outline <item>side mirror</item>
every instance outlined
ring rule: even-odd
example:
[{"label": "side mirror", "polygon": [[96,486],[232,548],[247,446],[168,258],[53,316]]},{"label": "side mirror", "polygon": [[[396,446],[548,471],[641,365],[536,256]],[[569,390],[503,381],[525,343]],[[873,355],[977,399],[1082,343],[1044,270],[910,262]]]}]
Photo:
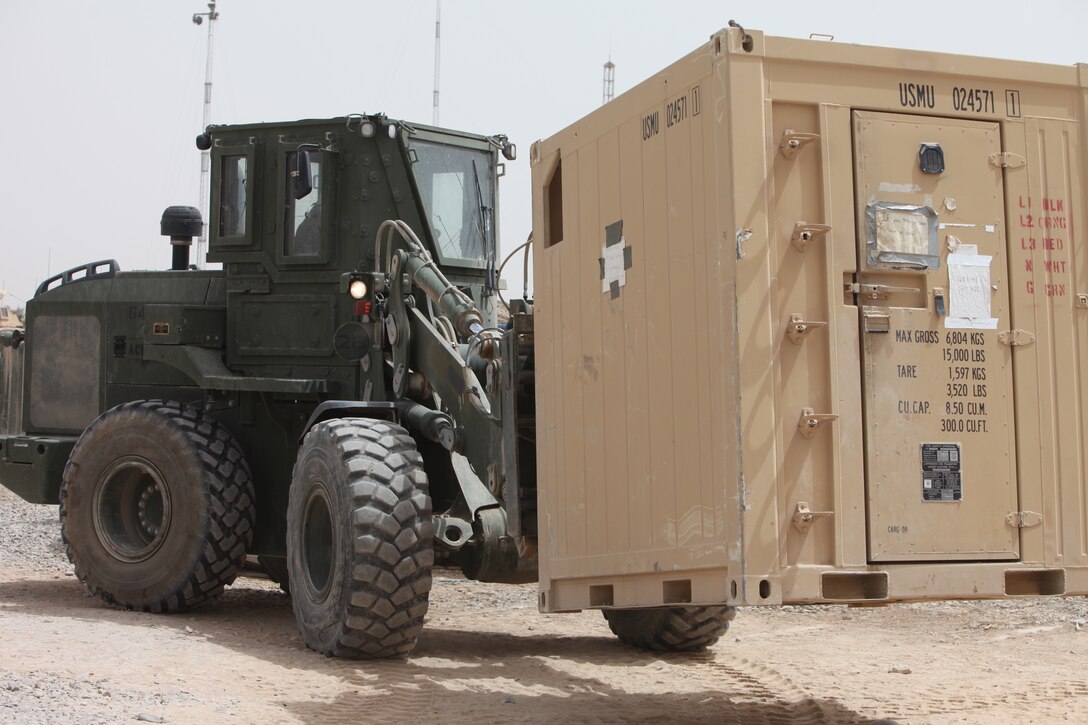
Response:
[{"label": "side mirror", "polygon": [[302,199],[311,193],[313,189],[313,181],[309,151],[311,149],[318,149],[317,145],[309,144],[298,146],[295,158],[295,169],[291,172],[292,182],[292,191],[294,199]]}]

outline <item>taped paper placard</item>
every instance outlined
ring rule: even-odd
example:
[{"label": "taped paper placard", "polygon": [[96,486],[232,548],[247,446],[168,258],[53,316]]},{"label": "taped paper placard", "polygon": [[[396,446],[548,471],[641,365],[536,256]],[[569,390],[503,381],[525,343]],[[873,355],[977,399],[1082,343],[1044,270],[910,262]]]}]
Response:
[{"label": "taped paper placard", "polygon": [[[990,266],[993,256],[965,253],[958,253],[947,256],[949,275],[949,315],[944,319],[945,328],[996,329],[998,320],[992,317],[991,308],[992,291],[990,281]],[[962,249],[973,245],[961,245]]]},{"label": "taped paper placard", "polygon": [[878,209],[875,214],[876,236],[876,250],[878,255],[886,252],[921,256],[929,253],[930,241],[928,218],[914,212],[888,209]]},{"label": "taped paper placard", "polygon": [[887,201],[873,201],[867,207],[867,262],[870,267],[885,269],[937,269],[941,263],[937,248],[937,215],[931,207]]},{"label": "taped paper placard", "polygon": [[605,243],[602,249],[602,255],[599,259],[602,293],[609,293],[612,300],[618,299],[622,288],[626,283],[626,272],[632,265],[632,248],[626,244],[623,234],[623,223],[622,219],[605,227]]},{"label": "taped paper placard", "polygon": [[946,329],[968,329],[991,330],[997,329],[998,318],[979,319],[952,317],[944,317],[944,325]]},{"label": "taped paper placard", "polygon": [[626,270],[624,262],[624,246],[621,238],[621,245],[602,246],[602,292],[608,292],[613,284],[621,287],[626,284]]}]

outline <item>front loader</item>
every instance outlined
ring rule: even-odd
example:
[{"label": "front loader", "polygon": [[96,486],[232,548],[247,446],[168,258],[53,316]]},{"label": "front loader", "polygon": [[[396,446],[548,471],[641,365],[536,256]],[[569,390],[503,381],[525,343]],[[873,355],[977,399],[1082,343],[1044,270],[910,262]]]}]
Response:
[{"label": "front loader", "polygon": [[217,595],[253,560],[289,592],[305,643],[324,654],[353,657],[405,656],[422,628],[434,563],[458,566],[472,579],[527,582],[535,578],[532,307],[519,299],[500,328],[494,220],[498,177],[516,151],[504,136],[486,137],[412,125],[379,115],[357,115],[324,121],[209,127],[196,143],[212,153],[212,187],[208,262],[222,264],[221,271],[190,268],[187,252],[203,221],[195,208],[170,207],[160,229],[174,247],[171,271],[124,272],[111,260],[84,265],[44,281],[29,304],[26,334],[5,336],[8,358],[25,357],[24,428],[0,436],[0,479],[28,501],[60,504],[63,540],[80,582],[107,602],[140,611],[177,611]]}]

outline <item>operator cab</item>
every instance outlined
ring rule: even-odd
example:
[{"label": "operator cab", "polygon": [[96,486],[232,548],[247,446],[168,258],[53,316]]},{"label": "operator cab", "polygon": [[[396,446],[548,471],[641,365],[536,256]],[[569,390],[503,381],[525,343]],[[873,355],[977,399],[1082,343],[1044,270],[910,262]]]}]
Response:
[{"label": "operator cab", "polygon": [[[208,303],[226,307],[226,365],[247,375],[279,375],[288,370],[309,379],[329,380],[324,394],[364,396],[368,379],[377,387],[381,370],[372,370],[361,380],[355,367],[361,347],[339,345],[341,338],[363,341],[354,324],[373,325],[382,301],[371,283],[363,300],[351,296],[351,282],[384,270],[394,249],[376,250],[377,231],[384,221],[401,220],[410,227],[450,281],[480,308],[488,325],[497,319],[496,231],[497,183],[502,171],[499,154],[511,160],[517,151],[504,136],[484,136],[410,124],[380,115],[355,115],[333,119],[210,127],[196,141],[211,153],[211,196],[207,262],[223,264],[225,275],[211,287]],[[382,337],[381,330],[367,328],[371,346]]]},{"label": "operator cab", "polygon": [[516,158],[516,148],[503,135],[488,137],[402,123],[377,114],[327,120],[238,126],[212,126],[198,138],[198,146],[212,150],[212,195],[208,262],[244,264],[247,274],[300,267],[344,271],[358,268],[362,259],[372,271],[374,236],[379,225],[387,219],[401,219],[416,231],[444,269],[454,270],[455,284],[495,289],[497,180],[502,172],[498,152],[508,159]]}]

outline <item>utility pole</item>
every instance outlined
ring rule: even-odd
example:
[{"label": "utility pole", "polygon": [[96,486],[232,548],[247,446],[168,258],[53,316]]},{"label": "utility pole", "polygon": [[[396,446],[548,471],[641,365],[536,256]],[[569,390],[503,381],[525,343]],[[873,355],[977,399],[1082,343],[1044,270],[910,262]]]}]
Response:
[{"label": "utility pole", "polygon": [[[220,14],[216,11],[216,1],[207,3],[208,12],[192,14],[192,22],[197,26],[201,25],[206,17],[208,21],[208,28],[205,83],[204,88],[203,121],[202,133],[210,123],[210,118],[212,87],[213,35],[214,25]],[[200,187],[198,206],[202,219],[202,231],[197,243],[196,263],[199,268],[204,268],[207,248],[207,232],[209,219],[208,198],[208,185],[210,170],[210,150],[203,150],[201,154],[201,164]]]},{"label": "utility pole", "polygon": [[602,105],[606,104],[614,98],[614,78],[615,64],[609,59],[604,66],[603,86],[602,95]]},{"label": "utility pole", "polygon": [[434,85],[433,98],[433,125],[437,126],[439,123],[439,91],[440,69],[440,10],[441,0],[436,0],[436,17],[435,50]]}]

